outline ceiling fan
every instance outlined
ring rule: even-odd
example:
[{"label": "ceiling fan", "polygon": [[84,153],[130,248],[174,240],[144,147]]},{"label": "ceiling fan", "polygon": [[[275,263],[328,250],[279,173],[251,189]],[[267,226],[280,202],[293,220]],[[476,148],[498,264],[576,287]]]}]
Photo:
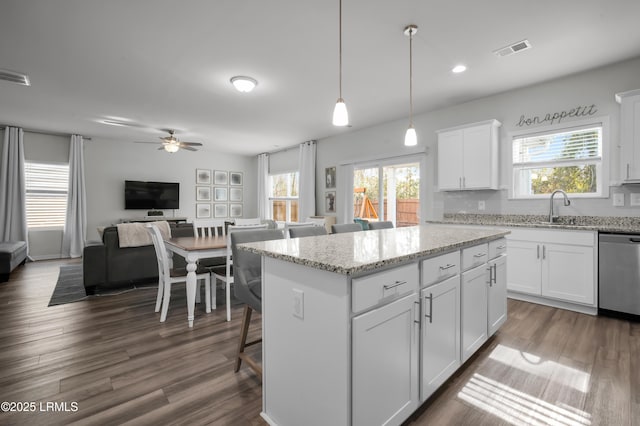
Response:
[{"label": "ceiling fan", "polygon": [[159,144],[163,145],[157,150],[164,150],[171,153],[175,153],[180,149],[184,149],[190,151],[197,151],[196,146],[202,146],[202,143],[192,142],[184,142],[177,139],[174,134],[174,130],[167,130],[170,136],[160,137],[161,142],[153,142],[137,141],[134,143],[144,143]]}]

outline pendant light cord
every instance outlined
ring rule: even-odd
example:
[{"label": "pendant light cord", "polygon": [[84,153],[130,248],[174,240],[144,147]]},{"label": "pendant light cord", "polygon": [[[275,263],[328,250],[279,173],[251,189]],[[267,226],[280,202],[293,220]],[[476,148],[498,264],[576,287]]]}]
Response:
[{"label": "pendant light cord", "polygon": [[412,83],[413,79],[412,74],[412,45],[413,29],[410,29],[410,35],[409,33],[410,43],[410,53],[409,57],[410,61],[409,85],[410,91],[410,127],[413,127],[413,110],[412,89]]},{"label": "pendant light cord", "polygon": [[342,99],[342,0],[339,0],[339,98]]}]

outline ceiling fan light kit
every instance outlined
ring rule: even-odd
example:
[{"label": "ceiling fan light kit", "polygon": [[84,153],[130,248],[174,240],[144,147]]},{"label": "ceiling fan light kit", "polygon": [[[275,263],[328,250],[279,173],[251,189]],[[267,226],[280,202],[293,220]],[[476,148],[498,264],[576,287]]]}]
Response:
[{"label": "ceiling fan light kit", "polygon": [[166,151],[170,153],[174,153],[178,151],[180,147],[179,147],[178,143],[165,143],[163,149]]},{"label": "ceiling fan light kit", "polygon": [[339,0],[339,97],[334,108],[333,117],[332,122],[334,126],[347,126],[349,123],[348,112],[343,98],[342,97],[342,0]]},{"label": "ceiling fan light kit", "polygon": [[417,145],[417,135],[415,130],[413,126],[413,111],[412,88],[412,82],[413,78],[412,71],[412,40],[413,36],[417,31],[418,26],[414,25],[407,25],[404,30],[404,34],[409,37],[409,94],[410,106],[409,123],[409,127],[406,132],[404,142],[404,146],[413,146]]},{"label": "ceiling fan light kit", "polygon": [[230,79],[230,81],[239,92],[244,93],[248,93],[252,91],[258,84],[257,80],[250,77],[244,76],[235,76]]}]

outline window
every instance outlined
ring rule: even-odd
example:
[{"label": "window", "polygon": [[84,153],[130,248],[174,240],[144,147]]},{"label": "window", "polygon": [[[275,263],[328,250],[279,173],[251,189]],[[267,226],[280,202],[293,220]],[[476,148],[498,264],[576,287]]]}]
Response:
[{"label": "window", "polygon": [[285,173],[269,176],[269,180],[270,192],[269,196],[273,220],[285,222],[298,222],[298,172]]},{"label": "window", "polygon": [[595,197],[604,195],[605,188],[603,166],[603,124],[597,124],[578,128],[564,129],[550,133],[520,136],[513,139],[512,149],[513,169],[513,198],[533,198],[546,197],[558,188],[576,196]]},{"label": "window", "polygon": [[69,170],[68,164],[51,164],[31,162],[25,162],[27,228],[38,228],[65,227]]},{"label": "window", "polygon": [[[354,219],[392,221],[396,227],[410,226],[419,224],[420,208],[420,162],[402,163],[390,163],[354,169],[353,176],[354,207],[353,212]],[[382,197],[383,203],[379,202]]]}]

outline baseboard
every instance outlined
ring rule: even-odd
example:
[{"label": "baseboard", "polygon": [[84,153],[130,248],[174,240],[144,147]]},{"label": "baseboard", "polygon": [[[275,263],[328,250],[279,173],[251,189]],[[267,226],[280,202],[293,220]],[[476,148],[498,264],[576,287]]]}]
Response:
[{"label": "baseboard", "polygon": [[506,296],[509,298],[528,302],[540,304],[557,308],[564,309],[595,316],[598,315],[598,308],[594,306],[588,306],[541,297],[516,292],[508,291]]},{"label": "baseboard", "polygon": [[59,254],[54,254],[56,255],[38,255],[40,256],[29,255],[29,257],[32,261],[51,260],[57,259],[61,259],[65,258],[63,256]]}]

